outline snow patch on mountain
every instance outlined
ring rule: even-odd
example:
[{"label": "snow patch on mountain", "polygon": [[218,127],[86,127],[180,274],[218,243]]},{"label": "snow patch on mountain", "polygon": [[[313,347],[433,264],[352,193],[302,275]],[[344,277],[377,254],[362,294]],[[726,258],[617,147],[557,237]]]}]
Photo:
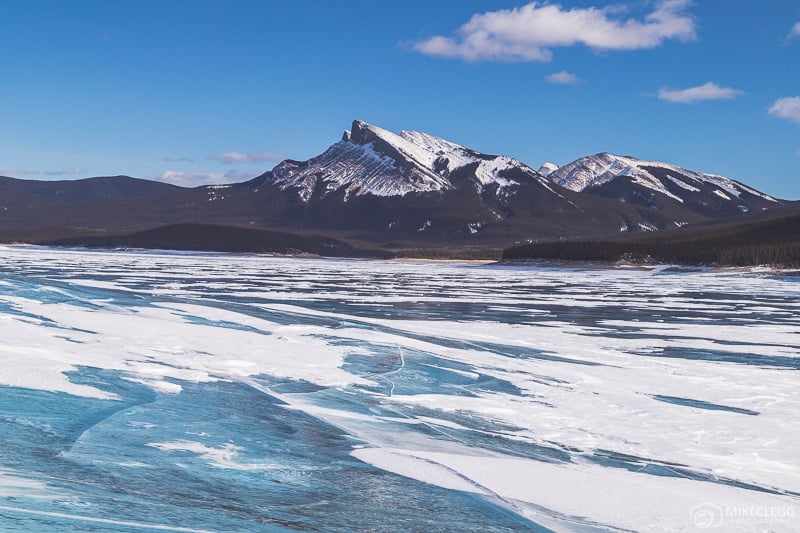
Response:
[{"label": "snow patch on mountain", "polygon": [[713,192],[713,193],[722,198],[726,200],[731,200],[731,198],[719,189],[715,189]]},{"label": "snow patch on mountain", "polygon": [[484,186],[495,183],[501,188],[508,187],[519,184],[516,181],[502,177],[501,172],[514,168],[521,168],[527,171],[533,171],[529,167],[512,158],[504,156],[499,156],[489,160],[481,160],[475,172],[478,181]]},{"label": "snow patch on mountain", "polygon": [[538,171],[541,175],[547,176],[552,173],[558,170],[559,166],[551,162],[544,162],[540,167]]},{"label": "snow patch on mountain", "polygon": [[671,182],[682,188],[691,192],[698,192],[701,190],[694,186],[688,184],[684,181],[680,179],[668,174],[667,177]]},{"label": "snow patch on mountain", "polygon": [[432,176],[419,176],[419,181],[415,183],[413,179],[403,176],[392,157],[377,152],[372,145],[357,145],[347,141],[340,141],[331,146],[322,154],[306,162],[285,161],[273,168],[273,181],[283,189],[295,188],[303,201],[307,202],[319,184],[323,184],[325,193],[344,187],[346,196],[370,193],[377,196],[402,195],[417,190],[434,189],[429,182],[436,180]]},{"label": "snow patch on mountain", "polygon": [[476,153],[462,146],[426,133],[415,131],[403,131],[398,135],[383,129],[373,126],[368,126],[385,140],[412,158],[425,168],[433,169],[435,161],[441,157],[446,157],[449,161],[450,171],[465,166],[479,160],[475,157]]}]

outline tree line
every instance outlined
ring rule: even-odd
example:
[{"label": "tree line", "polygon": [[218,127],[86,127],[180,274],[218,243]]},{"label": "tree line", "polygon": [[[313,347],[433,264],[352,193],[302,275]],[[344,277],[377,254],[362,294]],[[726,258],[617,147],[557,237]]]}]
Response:
[{"label": "tree line", "polygon": [[512,260],[525,259],[590,261],[644,263],[671,263],[695,265],[726,265],[735,266],[772,265],[792,268],[800,266],[800,215],[780,219],[742,225],[720,229],[686,230],[666,234],[659,234],[627,240],[593,241],[589,240],[548,242],[521,245],[504,250],[503,259]]}]

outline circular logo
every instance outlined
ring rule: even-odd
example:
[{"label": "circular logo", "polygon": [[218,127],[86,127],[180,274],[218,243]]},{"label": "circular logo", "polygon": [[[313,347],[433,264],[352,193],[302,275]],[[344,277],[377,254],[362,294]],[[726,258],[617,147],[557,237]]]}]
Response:
[{"label": "circular logo", "polygon": [[703,529],[722,526],[723,511],[720,507],[711,503],[703,503],[703,504],[693,507],[690,512],[692,523],[697,527]]}]

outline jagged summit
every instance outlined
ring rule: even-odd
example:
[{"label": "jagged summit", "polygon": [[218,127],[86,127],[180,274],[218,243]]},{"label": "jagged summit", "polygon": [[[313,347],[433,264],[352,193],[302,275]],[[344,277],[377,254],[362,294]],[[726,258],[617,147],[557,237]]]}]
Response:
[{"label": "jagged summit", "polygon": [[519,182],[509,177],[511,174],[545,182],[544,177],[526,165],[510,157],[484,154],[429,134],[416,131],[403,131],[398,134],[360,120],[354,120],[350,130],[344,132],[341,140],[330,147],[322,154],[305,162],[286,160],[273,169],[273,181],[283,189],[295,189],[302,200],[308,202],[313,194],[325,195],[343,188],[346,197],[370,194],[376,196],[401,196],[414,192],[435,192],[453,189],[454,185],[449,178],[453,172],[467,167],[477,189],[492,187],[499,194],[506,194]]}]

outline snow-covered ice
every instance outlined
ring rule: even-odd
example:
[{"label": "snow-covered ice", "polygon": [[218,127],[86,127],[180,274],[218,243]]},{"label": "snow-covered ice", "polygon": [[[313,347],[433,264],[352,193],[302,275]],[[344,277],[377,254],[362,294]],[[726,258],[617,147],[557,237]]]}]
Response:
[{"label": "snow-covered ice", "polygon": [[0,528],[54,531],[79,526],[89,531],[142,529],[189,530],[396,529],[411,531],[461,530],[648,531],[797,531],[800,520],[800,466],[799,461],[800,280],[767,272],[671,272],[667,270],[569,269],[124,252],[90,252],[7,247],[0,249],[0,442]]}]

